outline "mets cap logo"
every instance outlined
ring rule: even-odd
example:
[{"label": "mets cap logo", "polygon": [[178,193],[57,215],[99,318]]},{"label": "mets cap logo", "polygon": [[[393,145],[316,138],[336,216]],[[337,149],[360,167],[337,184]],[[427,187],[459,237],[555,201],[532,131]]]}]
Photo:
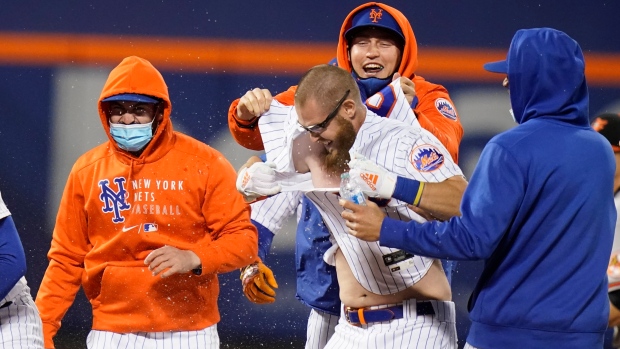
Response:
[{"label": "mets cap logo", "polygon": [[373,23],[378,23],[378,20],[381,20],[382,16],[382,9],[375,10],[374,8],[370,10],[369,17]]},{"label": "mets cap logo", "polygon": [[448,118],[452,120],[456,120],[457,116],[456,110],[448,100],[444,98],[439,98],[435,100],[435,106],[436,108],[443,116]]},{"label": "mets cap logo", "polygon": [[429,144],[425,144],[412,149],[410,156],[410,160],[413,166],[420,172],[431,172],[438,169],[443,165],[445,157],[435,146]]}]

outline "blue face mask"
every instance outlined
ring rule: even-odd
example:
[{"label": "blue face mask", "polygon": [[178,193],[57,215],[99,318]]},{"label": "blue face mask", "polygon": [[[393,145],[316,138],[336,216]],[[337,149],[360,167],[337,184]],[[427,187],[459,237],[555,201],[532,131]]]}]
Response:
[{"label": "blue face mask", "polygon": [[383,79],[377,78],[371,77],[373,78],[367,78],[363,79],[358,77],[357,73],[353,72],[353,76],[356,78],[356,82],[360,90],[362,100],[364,101],[384,88],[392,82],[392,76]]},{"label": "blue face mask", "polygon": [[146,146],[153,136],[152,131],[152,122],[145,124],[110,124],[110,133],[120,148],[131,152],[135,152],[140,150]]}]

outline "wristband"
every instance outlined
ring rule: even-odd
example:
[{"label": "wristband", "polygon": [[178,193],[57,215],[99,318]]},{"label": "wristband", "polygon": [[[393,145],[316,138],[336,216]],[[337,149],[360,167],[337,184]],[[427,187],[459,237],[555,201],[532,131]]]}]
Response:
[{"label": "wristband", "polygon": [[421,198],[425,183],[419,181],[398,176],[396,182],[395,189],[392,197],[401,201],[413,204],[415,206],[419,206]]}]

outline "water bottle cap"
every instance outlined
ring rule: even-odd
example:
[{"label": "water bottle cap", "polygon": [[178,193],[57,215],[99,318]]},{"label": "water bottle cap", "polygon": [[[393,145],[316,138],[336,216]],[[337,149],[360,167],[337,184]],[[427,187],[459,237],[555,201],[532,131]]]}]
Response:
[{"label": "water bottle cap", "polygon": [[341,179],[348,178],[350,177],[349,173],[347,172],[341,174]]}]

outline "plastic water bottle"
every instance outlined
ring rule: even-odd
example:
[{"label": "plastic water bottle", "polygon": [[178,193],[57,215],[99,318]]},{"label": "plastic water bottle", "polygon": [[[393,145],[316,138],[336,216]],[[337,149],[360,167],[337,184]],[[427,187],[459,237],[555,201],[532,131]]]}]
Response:
[{"label": "plastic water bottle", "polygon": [[360,186],[356,185],[355,181],[352,181],[348,172],[346,172],[341,175],[341,182],[339,192],[341,197],[346,200],[350,201],[359,205],[366,205],[366,198]]}]

